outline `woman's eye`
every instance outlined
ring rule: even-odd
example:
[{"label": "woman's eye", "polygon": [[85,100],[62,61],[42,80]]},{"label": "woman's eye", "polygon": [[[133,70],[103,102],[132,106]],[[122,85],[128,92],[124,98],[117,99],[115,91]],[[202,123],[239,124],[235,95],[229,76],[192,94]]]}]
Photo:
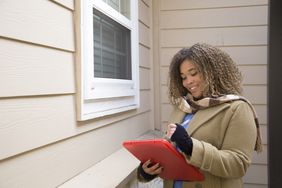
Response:
[{"label": "woman's eye", "polygon": [[193,76],[197,75],[198,72],[196,71],[192,71],[191,70],[190,75]]}]

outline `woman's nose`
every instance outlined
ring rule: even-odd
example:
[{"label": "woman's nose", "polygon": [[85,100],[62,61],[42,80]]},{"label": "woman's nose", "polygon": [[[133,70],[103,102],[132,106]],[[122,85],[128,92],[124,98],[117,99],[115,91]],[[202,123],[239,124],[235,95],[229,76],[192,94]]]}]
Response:
[{"label": "woman's nose", "polygon": [[193,83],[193,79],[192,78],[188,78],[188,76],[185,81],[185,85],[189,85]]}]

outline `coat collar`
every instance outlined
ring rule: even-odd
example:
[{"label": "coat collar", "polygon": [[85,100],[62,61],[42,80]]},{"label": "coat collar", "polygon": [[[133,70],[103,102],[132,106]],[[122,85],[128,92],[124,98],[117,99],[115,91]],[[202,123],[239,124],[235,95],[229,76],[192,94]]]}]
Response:
[{"label": "coat collar", "polygon": [[[224,103],[213,107],[205,108],[207,109],[200,110],[195,114],[188,128],[188,131],[190,135],[193,135],[194,132],[206,122],[223,110],[229,107],[230,107],[230,103]],[[170,123],[181,123],[183,119],[186,114],[186,112],[184,112],[177,108],[177,109],[174,110],[170,119]]]}]

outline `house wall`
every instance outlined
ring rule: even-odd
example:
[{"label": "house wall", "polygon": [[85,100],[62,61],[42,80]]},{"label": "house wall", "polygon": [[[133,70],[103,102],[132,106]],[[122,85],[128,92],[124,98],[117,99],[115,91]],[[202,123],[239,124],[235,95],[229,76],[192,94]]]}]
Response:
[{"label": "house wall", "polygon": [[243,87],[244,91],[243,95],[249,99],[254,105],[259,117],[261,128],[264,149],[263,153],[258,155],[254,152],[254,159],[244,178],[245,188],[266,188],[268,183],[267,172],[267,88],[267,33],[268,25],[267,21],[268,13],[268,0],[228,1],[222,0],[216,1],[204,0],[200,1],[186,0],[160,0],[154,2],[154,23],[154,60],[156,79],[156,83],[155,87],[160,89],[155,91],[155,103],[160,105],[160,109],[159,120],[163,130],[167,124],[169,114],[172,109],[169,103],[167,95],[167,79],[168,67],[171,59],[174,54],[183,47],[190,46],[198,42],[205,42],[219,47],[229,53],[238,65],[244,76]]},{"label": "house wall", "polygon": [[9,0],[0,2],[0,87],[0,187],[4,188],[25,187],[55,187],[59,185],[110,155],[121,148],[121,144],[124,140],[136,138],[153,128],[154,111],[153,106],[154,91],[153,87],[152,42],[152,28],[151,17],[152,11],[151,0],[139,0],[139,43],[140,63],[139,67],[140,77],[140,105],[139,109],[97,119],[79,122],[76,119],[76,67],[75,56],[75,26],[74,7],[75,0],[27,0],[23,1]]}]

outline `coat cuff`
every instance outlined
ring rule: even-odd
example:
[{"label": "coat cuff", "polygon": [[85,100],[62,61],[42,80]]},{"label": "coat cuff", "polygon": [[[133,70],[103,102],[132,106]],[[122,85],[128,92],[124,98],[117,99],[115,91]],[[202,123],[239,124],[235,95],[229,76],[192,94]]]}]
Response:
[{"label": "coat cuff", "polygon": [[190,157],[189,158],[186,154],[186,161],[194,166],[199,168],[204,171],[210,171],[212,163],[213,155],[213,147],[211,144],[204,142],[202,142],[196,139],[194,139],[191,137],[193,144],[192,156]]}]

